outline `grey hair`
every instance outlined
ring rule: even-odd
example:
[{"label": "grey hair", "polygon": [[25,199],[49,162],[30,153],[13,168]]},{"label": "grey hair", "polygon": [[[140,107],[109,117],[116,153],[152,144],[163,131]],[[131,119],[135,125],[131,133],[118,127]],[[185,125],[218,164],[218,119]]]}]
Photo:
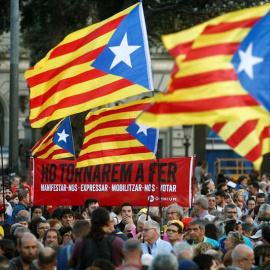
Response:
[{"label": "grey hair", "polygon": [[[137,222],[144,223],[146,220],[146,219],[147,215],[143,214],[141,215],[140,215],[137,221]],[[151,219],[151,218],[148,214],[148,219],[147,219],[149,222]]]},{"label": "grey hair", "polygon": [[209,214],[214,216],[217,217],[222,217],[223,216],[221,212],[218,210],[212,210]]},{"label": "grey hair", "polygon": [[176,258],[176,257],[171,254],[167,253],[168,254],[158,254],[154,259],[150,268],[150,270],[164,270],[164,265],[166,268],[166,270],[177,270],[178,268],[178,262]]},{"label": "grey hair", "polygon": [[263,181],[262,180],[259,184],[259,186],[260,188],[264,186],[267,186],[267,183]]},{"label": "grey hair", "polygon": [[22,227],[17,227],[14,232],[14,235],[17,237],[20,232],[25,233],[30,233],[30,230],[28,228]]},{"label": "grey hair", "polygon": [[186,242],[177,242],[173,247],[173,252],[176,256],[179,262],[179,259],[180,261],[182,257],[181,254],[185,251],[187,251],[191,252],[192,256],[194,254],[193,247],[192,249],[191,245]]},{"label": "grey hair", "polygon": [[232,203],[230,203],[225,206],[223,211],[226,213],[228,212],[228,208],[233,208],[237,209],[237,206],[234,204]]},{"label": "grey hair", "polygon": [[266,214],[270,214],[270,205],[268,204],[262,204],[259,209],[258,215],[259,217],[261,216],[265,216]]},{"label": "grey hair", "polygon": [[218,229],[220,237],[224,236],[226,234],[225,231],[224,225],[225,219],[224,217],[215,217],[213,221],[213,223]]},{"label": "grey hair", "polygon": [[209,205],[208,198],[204,195],[197,195],[195,198],[195,202],[196,204],[200,204],[203,209],[207,210]]},{"label": "grey hair", "polygon": [[147,220],[149,221],[145,221],[144,225],[149,224],[149,227],[152,228],[157,229],[157,232],[159,236],[160,234],[160,227],[158,223],[156,221],[152,220]]},{"label": "grey hair", "polygon": [[167,212],[172,208],[176,209],[176,211],[178,214],[180,218],[181,221],[183,217],[183,211],[182,207],[175,203],[170,205],[165,209],[165,219],[167,216]]},{"label": "grey hair", "polygon": [[253,231],[254,227],[254,225],[250,223],[246,222],[244,223],[242,223],[242,230],[245,232],[249,232]]},{"label": "grey hair", "polygon": [[197,220],[193,220],[189,222],[189,226],[192,225],[199,225],[200,230],[201,229],[205,229],[205,226],[208,222],[206,220],[202,219],[195,219]]}]

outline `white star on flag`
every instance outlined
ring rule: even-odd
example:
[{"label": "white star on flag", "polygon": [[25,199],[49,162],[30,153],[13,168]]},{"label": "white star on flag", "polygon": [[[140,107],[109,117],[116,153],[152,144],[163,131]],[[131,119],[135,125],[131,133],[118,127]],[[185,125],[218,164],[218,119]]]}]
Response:
[{"label": "white star on flag", "polygon": [[137,134],[143,132],[147,137],[147,130],[150,128],[147,126],[142,124],[138,124],[139,128],[139,130],[135,133]]},{"label": "white star on flag", "polygon": [[70,135],[65,133],[65,129],[62,129],[64,130],[60,133],[57,133],[57,134],[59,137],[58,142],[63,141],[66,143],[67,143],[66,138],[70,136]]},{"label": "white star on flag", "polygon": [[110,69],[111,69],[117,65],[119,63],[123,61],[125,63],[130,67],[132,67],[130,56],[131,52],[132,53],[141,47],[142,46],[130,46],[129,47],[127,38],[127,34],[126,32],[119,46],[108,47],[115,55],[115,57],[110,67]]},{"label": "white star on flag", "polygon": [[246,51],[246,52],[239,50],[240,62],[239,66],[238,67],[238,73],[244,70],[249,77],[249,78],[253,79],[254,78],[253,73],[253,66],[263,61],[264,61],[264,59],[259,57],[256,57],[252,55],[253,43],[250,43]]}]

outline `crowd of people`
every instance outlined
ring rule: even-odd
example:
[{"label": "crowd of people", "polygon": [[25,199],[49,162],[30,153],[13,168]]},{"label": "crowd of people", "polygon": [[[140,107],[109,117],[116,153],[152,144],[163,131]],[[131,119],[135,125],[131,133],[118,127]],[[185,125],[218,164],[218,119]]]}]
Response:
[{"label": "crowd of people", "polygon": [[218,269],[245,270],[255,269],[270,270],[270,195],[270,177],[269,173],[264,173],[260,179],[249,179],[244,174],[238,178],[236,184],[222,174],[218,175],[217,179],[212,180],[207,172],[203,171],[194,185],[194,196],[192,208],[182,207],[177,204],[172,204],[161,209],[157,207],[133,207],[129,202],[125,202],[120,206],[111,207],[100,205],[98,198],[90,198],[85,201],[83,206],[57,206],[53,207],[36,205],[31,206],[32,189],[27,184],[27,180],[14,175],[9,188],[6,184],[0,195],[0,269],[42,269],[46,270],[55,269],[62,270],[66,269],[119,270],[147,269],[154,270],[164,269],[169,270],[214,270]]}]

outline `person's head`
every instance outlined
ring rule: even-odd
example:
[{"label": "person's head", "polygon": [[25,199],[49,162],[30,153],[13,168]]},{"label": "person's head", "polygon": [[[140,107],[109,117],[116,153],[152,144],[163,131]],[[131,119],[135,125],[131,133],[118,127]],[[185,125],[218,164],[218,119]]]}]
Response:
[{"label": "person's head", "polygon": [[58,244],[59,246],[60,242],[60,235],[58,231],[59,230],[53,229],[55,228],[51,228],[47,230],[44,235],[43,239],[43,243],[45,247],[49,247],[53,245],[54,244]]},{"label": "person's head", "polygon": [[248,188],[250,195],[257,195],[259,191],[259,186],[258,182],[254,181],[253,181],[248,184]]},{"label": "person's head", "polygon": [[194,256],[197,256],[199,254],[204,254],[207,250],[212,249],[214,248],[213,244],[205,242],[202,242],[197,244],[193,247],[194,251]]},{"label": "person's head", "polygon": [[89,235],[95,239],[95,238],[99,238],[99,239],[104,237],[106,233],[110,233],[111,231],[111,216],[108,210],[102,207],[99,207],[92,212],[91,221],[90,233]]},{"label": "person's head", "polygon": [[140,216],[137,221],[137,232],[142,232],[144,226],[144,222],[147,220],[151,220],[151,217],[144,214],[140,215]]},{"label": "person's head", "polygon": [[225,199],[226,195],[226,194],[223,190],[219,190],[215,192],[216,199],[216,203],[217,205],[221,205],[224,204]]},{"label": "person's head", "polygon": [[78,238],[82,237],[86,237],[89,233],[90,229],[90,225],[88,221],[86,220],[79,220],[75,222],[73,226],[73,236],[75,239],[76,240]]},{"label": "person's head", "polygon": [[233,249],[232,254],[232,266],[238,267],[243,270],[249,270],[251,269],[254,262],[254,254],[252,249],[248,246],[244,244],[239,244]]},{"label": "person's head", "polygon": [[196,196],[193,206],[194,207],[193,210],[195,215],[199,215],[204,212],[208,210],[208,200],[206,196],[202,195],[197,195],[199,196]]},{"label": "person's head", "polygon": [[208,270],[212,270],[216,269],[217,264],[216,263],[216,262],[212,256],[208,254],[197,254],[193,259],[193,260],[199,267],[199,269]]},{"label": "person's head", "polygon": [[18,194],[16,193],[15,193],[11,195],[10,200],[11,201],[15,203],[15,205],[18,204],[19,200],[18,198]]},{"label": "person's head", "polygon": [[250,238],[254,229],[254,225],[250,223],[246,222],[245,222],[243,223],[242,224],[242,229],[243,233],[242,234],[247,237]]},{"label": "person's head", "polygon": [[208,187],[207,188],[209,189],[209,193],[211,193],[213,190],[214,192],[215,186],[214,182],[210,179],[209,179],[204,182],[203,183],[202,188]]},{"label": "person's head", "polygon": [[191,245],[190,245],[186,242],[177,242],[173,247],[173,253],[177,258],[178,261],[185,260],[191,260],[193,259],[194,251]]},{"label": "person's head", "polygon": [[57,264],[57,255],[55,250],[50,247],[45,247],[45,248],[40,250],[38,254],[37,263],[39,267],[40,270],[54,270]]},{"label": "person's head", "polygon": [[124,233],[126,234],[130,233],[134,230],[136,229],[136,225],[132,223],[129,223],[125,225],[124,229]]},{"label": "person's head", "polygon": [[17,241],[17,246],[19,246],[19,242],[23,234],[31,232],[30,231],[29,229],[24,227],[20,224],[21,227],[17,227],[14,232],[14,236],[16,237]]},{"label": "person's head", "polygon": [[229,204],[228,204],[224,207],[223,211],[224,211],[225,216],[230,215],[234,217],[236,220],[237,218],[237,208],[235,204],[231,203]]},{"label": "person's head", "polygon": [[215,209],[216,205],[216,196],[213,194],[209,194],[208,196],[207,194],[208,202],[208,208],[211,209]]},{"label": "person's head", "polygon": [[50,224],[46,221],[44,220],[40,220],[37,224],[37,232],[39,236],[40,240],[44,235],[46,230],[47,231],[50,228]]},{"label": "person's head", "polygon": [[99,201],[97,199],[93,198],[88,198],[90,199],[85,200],[84,205],[84,207],[86,211],[87,212],[89,217],[86,218],[92,217],[91,216],[92,212],[99,207]]},{"label": "person's head", "polygon": [[28,190],[21,190],[18,195],[19,202],[25,205],[28,205],[29,203],[29,194]]},{"label": "person's head", "polygon": [[207,237],[215,240],[218,241],[220,233],[218,229],[215,224],[211,223],[209,223],[205,225],[205,236]]},{"label": "person's head", "polygon": [[229,221],[225,221],[225,233],[227,236],[229,232],[234,231],[235,231],[235,229],[237,224],[236,220],[227,220]]},{"label": "person's head", "polygon": [[259,189],[260,187],[261,191],[265,192],[267,190],[268,184],[266,182],[262,181],[259,183]]},{"label": "person's head", "polygon": [[167,253],[165,254],[158,254],[154,259],[150,268],[150,270],[164,270],[164,266],[166,266],[166,270],[177,270],[178,268],[178,263],[176,257],[171,254]]},{"label": "person's head", "polygon": [[259,245],[255,247],[254,247],[255,265],[260,267],[267,261],[269,261],[270,255],[270,245],[266,244],[261,244],[263,245]]},{"label": "person's head", "polygon": [[266,204],[266,195],[263,193],[258,193],[256,196],[256,205],[259,205]]},{"label": "person's head", "polygon": [[247,177],[248,176],[243,175],[239,176],[239,177],[237,181],[238,184],[244,186],[242,187],[246,187],[248,182]]},{"label": "person's head", "polygon": [[167,221],[174,220],[182,220],[183,216],[183,211],[182,207],[181,207],[177,204],[172,204],[168,206],[165,210],[165,218]]},{"label": "person's head", "polygon": [[269,182],[270,178],[270,174],[268,173],[263,173],[262,176],[262,181],[266,182],[267,184]]},{"label": "person's head", "polygon": [[253,197],[249,197],[246,204],[247,204],[247,209],[249,210],[254,209],[254,208],[256,204],[256,202],[254,198]]},{"label": "person's head", "polygon": [[31,208],[32,218],[32,220],[38,220],[43,214],[44,208],[43,206],[35,205]]},{"label": "person's head", "polygon": [[74,221],[74,212],[69,208],[64,208],[60,213],[60,220],[62,224],[63,228],[65,226],[71,226],[72,228]]},{"label": "person's head", "polygon": [[262,228],[262,235],[263,243],[266,244],[270,244],[270,225],[268,225]]},{"label": "person's head", "polygon": [[24,233],[19,240],[19,244],[18,248],[21,260],[26,264],[29,264],[35,259],[37,250],[37,240],[35,236],[33,234],[29,233]]},{"label": "person's head", "polygon": [[84,206],[81,210],[81,214],[84,219],[89,219],[88,212]]},{"label": "person's head", "polygon": [[134,238],[129,238],[131,239],[126,240],[123,246],[123,252],[125,261],[126,260],[132,259],[136,259],[139,263],[142,253],[142,245],[140,241],[138,239]]},{"label": "person's head", "polygon": [[233,195],[233,199],[234,203],[238,203],[239,202],[243,203],[244,201],[244,196],[242,191],[240,190],[236,191]]},{"label": "person's head", "polygon": [[190,239],[194,241],[195,243],[199,243],[203,241],[205,233],[205,220],[199,219],[198,219],[191,221],[189,224],[189,229],[188,227]]},{"label": "person's head", "polygon": [[160,234],[160,229],[159,225],[156,221],[152,220],[148,221],[147,220],[144,224],[144,227],[142,231],[144,239],[148,242],[151,243],[155,243],[158,238],[159,238]]},{"label": "person's head", "polygon": [[178,223],[174,222],[173,222],[169,224],[167,230],[167,236],[170,242],[173,243],[180,241],[182,234],[182,228]]},{"label": "person's head", "polygon": [[270,217],[270,205],[268,204],[262,204],[259,209],[257,216],[260,218],[261,217]]},{"label": "person's head", "polygon": [[20,176],[16,175],[12,178],[11,182],[11,186],[16,188],[19,187],[21,179]]},{"label": "person's head", "polygon": [[15,249],[16,249],[13,241],[9,239],[5,239],[5,238],[0,240],[0,254],[5,256],[7,259],[11,260],[15,255]]},{"label": "person's head", "polygon": [[133,212],[133,208],[131,204],[129,203],[125,203],[121,205],[121,213],[122,217],[125,217],[132,218]]},{"label": "person's head", "polygon": [[60,222],[61,221],[55,218],[54,218],[47,220],[48,224],[49,222],[50,228],[54,228],[58,230],[62,227],[62,223]]},{"label": "person's head", "polygon": [[240,244],[244,244],[244,239],[242,235],[238,232],[229,232],[228,236],[227,237],[224,242],[225,244],[225,248],[227,251],[234,248],[236,245]]},{"label": "person's head", "polygon": [[72,237],[72,227],[68,226],[66,226],[62,227],[59,231],[60,237],[61,235],[62,242],[62,246],[65,246]]},{"label": "person's head", "polygon": [[16,219],[16,223],[18,223],[22,225],[23,227],[28,228],[29,224],[28,223],[28,218],[24,216],[18,216]]},{"label": "person's head", "polygon": [[221,183],[217,185],[217,191],[221,190],[225,192],[226,193],[230,192],[229,191],[228,187],[226,183]]}]

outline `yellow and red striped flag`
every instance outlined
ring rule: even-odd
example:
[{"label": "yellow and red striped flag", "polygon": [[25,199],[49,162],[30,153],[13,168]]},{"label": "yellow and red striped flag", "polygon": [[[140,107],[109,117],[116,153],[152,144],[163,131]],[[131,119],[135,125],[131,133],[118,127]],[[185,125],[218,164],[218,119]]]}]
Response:
[{"label": "yellow and red striped flag", "polygon": [[34,147],[30,151],[32,155],[38,158],[47,159],[62,159],[76,156],[75,155],[74,146],[72,132],[70,122],[70,117],[66,117],[68,118],[63,119],[52,128],[46,135],[42,137]]},{"label": "yellow and red striped flag", "polygon": [[269,27],[269,12],[270,4],[265,5],[226,14],[184,31],[162,37],[164,44],[168,51],[174,56],[176,61],[171,77],[167,92],[156,96],[153,103],[138,119],[138,123],[150,124],[154,127],[165,127],[183,124],[205,124],[232,121],[239,121],[244,122],[248,120],[269,117],[270,105],[270,99],[269,76],[265,76],[270,69],[269,64],[270,39],[267,33]]},{"label": "yellow and red striped flag", "polygon": [[[115,107],[102,109],[95,112],[91,112],[86,116],[85,125],[85,133],[83,145],[77,161],[77,167],[85,167],[100,164],[122,162],[141,160],[150,160],[155,158],[155,154],[148,148],[141,142],[134,137],[127,129],[129,127],[133,124],[138,115],[148,106],[152,98],[150,98],[130,103]],[[142,133],[148,134],[146,126],[139,126],[136,132],[137,134]],[[157,142],[157,133],[151,138]]]},{"label": "yellow and red striped flag", "polygon": [[215,124],[210,126],[219,136],[226,143],[237,153],[253,163],[255,170],[260,170],[264,154],[270,153],[270,132],[269,119],[265,118],[261,119],[250,120],[243,123],[241,122],[228,122]]},{"label": "yellow and red striped flag", "polygon": [[30,125],[35,128],[41,127],[50,121],[91,109],[129,97],[153,90],[149,50],[142,6],[142,3],[138,3],[102,22],[87,27],[70,34],[60,43],[47,54],[45,58],[40,61],[36,65],[25,72],[25,77],[30,88]]}]

